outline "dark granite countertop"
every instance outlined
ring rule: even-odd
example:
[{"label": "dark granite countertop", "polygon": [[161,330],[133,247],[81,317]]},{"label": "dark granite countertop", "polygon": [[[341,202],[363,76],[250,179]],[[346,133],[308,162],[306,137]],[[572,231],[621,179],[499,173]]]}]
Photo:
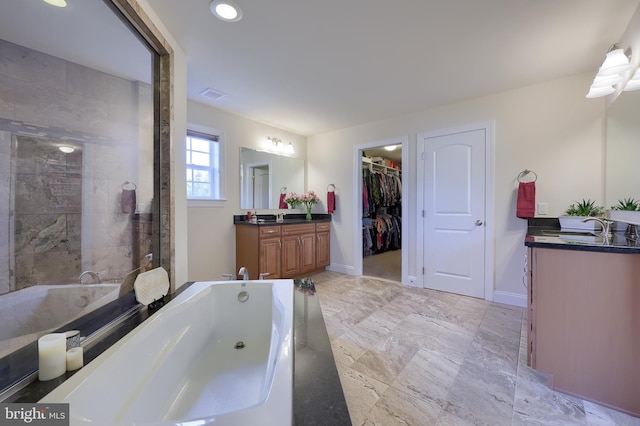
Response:
[{"label": "dark granite countertop", "polygon": [[[294,425],[337,426],[341,425],[350,426],[351,422],[318,299],[312,282],[305,280],[295,280],[296,286],[294,301],[294,336],[295,344],[293,398]],[[95,339],[93,343],[84,348],[84,360],[87,364],[163,307],[151,308],[133,304],[130,294],[84,317],[77,323],[72,323],[76,329],[80,329],[82,335],[90,334],[106,315],[121,311],[130,313],[126,319]],[[68,372],[56,379],[44,382],[38,382],[35,368],[37,367],[37,341],[32,344],[0,360],[4,389],[9,381],[15,381],[30,375],[36,379],[5,397],[1,402],[37,402],[76,372]],[[174,294],[166,296],[163,302],[167,303],[193,283],[189,282],[180,287]]]},{"label": "dark granite countertop", "polygon": [[285,218],[283,222],[277,222],[275,215],[268,214],[262,215],[257,215],[258,219],[257,224],[246,220],[246,215],[234,215],[233,220],[235,225],[266,226],[312,223],[325,222],[331,222],[331,214],[322,214],[312,213],[312,220],[306,220],[306,215],[304,214],[290,213],[292,214],[286,214]]},{"label": "dark granite countertop", "polygon": [[633,254],[640,254],[640,240],[628,238],[622,232],[613,234],[613,236],[606,238],[598,234],[577,232],[567,232],[561,230],[559,222],[557,218],[534,218],[528,220],[528,225],[527,234],[525,238],[525,246],[532,247],[549,248],[570,250]]}]

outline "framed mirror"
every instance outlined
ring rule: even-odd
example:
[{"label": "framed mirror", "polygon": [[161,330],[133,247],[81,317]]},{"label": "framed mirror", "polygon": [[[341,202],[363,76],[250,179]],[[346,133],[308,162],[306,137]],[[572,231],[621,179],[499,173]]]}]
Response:
[{"label": "framed mirror", "polygon": [[240,152],[240,208],[252,210],[279,209],[280,194],[293,192],[300,193],[304,192],[305,184],[305,164],[303,159],[299,158],[289,157],[241,147]]},{"label": "framed mirror", "polygon": [[640,107],[640,90],[622,93],[609,108],[607,112],[607,123],[605,181],[605,208],[609,209],[624,198],[631,198],[640,199],[640,168],[638,164],[640,157],[640,120],[638,120],[638,111]]}]

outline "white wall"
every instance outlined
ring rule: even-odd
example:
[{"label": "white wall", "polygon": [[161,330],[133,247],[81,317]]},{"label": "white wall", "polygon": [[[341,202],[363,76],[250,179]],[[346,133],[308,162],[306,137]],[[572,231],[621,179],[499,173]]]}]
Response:
[{"label": "white wall", "polygon": [[[218,279],[225,273],[235,273],[235,232],[232,215],[245,214],[245,210],[240,210],[240,146],[259,150],[261,142],[269,136],[275,137],[292,143],[298,158],[306,159],[306,137],[289,132],[218,110],[206,105],[188,101],[188,122],[197,126],[217,129],[221,131],[225,150],[224,164],[226,181],[225,193],[227,201],[223,207],[189,207],[187,212],[188,224],[188,277],[190,281]],[[268,213],[259,209],[258,213]],[[272,213],[280,210],[271,210]]]},{"label": "white wall", "polygon": [[[432,131],[488,121],[495,121],[495,219],[495,291],[524,295],[525,291],[521,281],[523,262],[526,221],[515,217],[517,182],[516,177],[524,168],[537,172],[537,201],[549,203],[549,216],[560,216],[568,205],[576,199],[589,198],[604,202],[604,184],[603,169],[605,100],[601,99],[586,99],[585,95],[594,75],[588,73],[432,109],[409,115],[313,136],[308,140],[308,187],[323,188],[330,182],[335,183],[338,198],[338,210],[333,217],[331,240],[331,267],[345,272],[354,267],[354,245],[362,242],[352,240],[353,226],[360,227],[360,223],[353,223],[353,198],[357,193],[353,179],[354,145],[405,135],[409,135],[409,164],[403,164],[403,178],[415,192],[416,184],[416,136],[418,132]],[[403,241],[403,247],[409,251],[409,275],[416,275],[416,215],[415,194],[403,193],[403,200],[408,200],[410,209],[408,240]]]}]

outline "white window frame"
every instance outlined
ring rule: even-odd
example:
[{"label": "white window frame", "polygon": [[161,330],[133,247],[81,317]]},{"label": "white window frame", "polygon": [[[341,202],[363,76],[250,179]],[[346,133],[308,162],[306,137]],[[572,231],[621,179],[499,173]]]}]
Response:
[{"label": "white window frame", "polygon": [[[213,139],[217,138],[219,153],[219,160],[218,164],[219,172],[219,198],[202,198],[200,197],[194,198],[187,196],[187,207],[224,207],[226,203],[226,182],[225,151],[224,136],[222,132],[216,129],[192,124],[188,124],[184,147],[185,151],[185,171],[189,166],[186,162],[186,155],[187,151],[186,140],[190,133],[196,136],[200,135],[204,138],[209,137]],[[186,194],[186,186],[185,191]]]}]

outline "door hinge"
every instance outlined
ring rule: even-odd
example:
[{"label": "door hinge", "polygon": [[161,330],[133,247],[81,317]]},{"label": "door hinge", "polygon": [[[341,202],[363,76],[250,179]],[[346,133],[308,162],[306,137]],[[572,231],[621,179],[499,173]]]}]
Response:
[{"label": "door hinge", "polygon": [[425,275],[425,269],[426,268],[422,267],[422,275]]},{"label": "door hinge", "polygon": [[421,159],[424,160],[425,159],[424,152],[422,152],[421,155]]},{"label": "door hinge", "polygon": [[422,214],[423,219],[425,216],[425,210],[421,210],[423,211],[421,212]]}]

